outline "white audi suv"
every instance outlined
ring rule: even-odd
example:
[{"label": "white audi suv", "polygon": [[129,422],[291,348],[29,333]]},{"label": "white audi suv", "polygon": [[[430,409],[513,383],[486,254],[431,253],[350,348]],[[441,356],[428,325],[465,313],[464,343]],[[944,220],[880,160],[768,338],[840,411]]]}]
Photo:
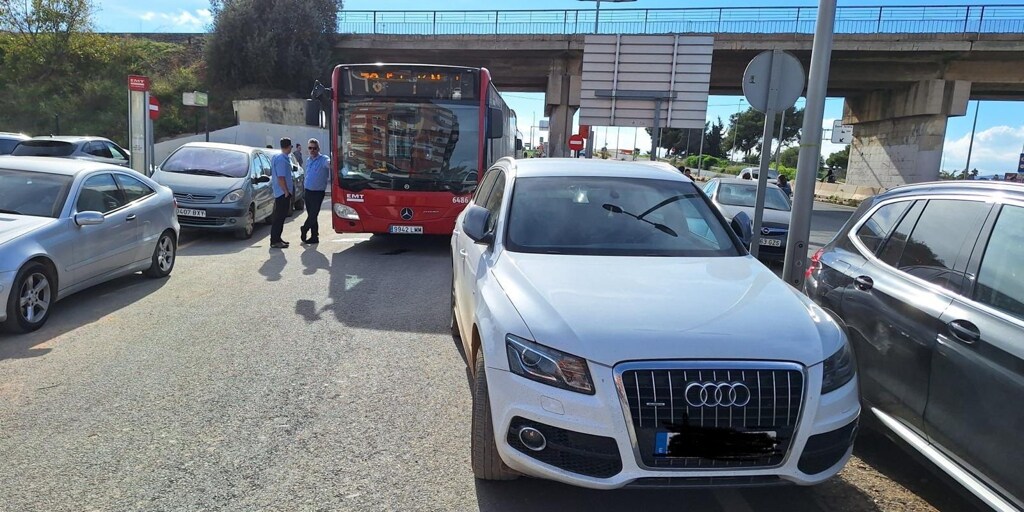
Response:
[{"label": "white audi suv", "polygon": [[845,335],[826,313],[752,257],[701,191],[679,172],[642,164],[569,159],[501,160],[486,173],[470,205],[459,217],[453,237],[452,331],[470,368],[473,396],[471,458],[475,477],[490,480],[511,479],[523,474],[591,488],[760,485],[777,483],[816,484],[838,473],[850,456],[860,411],[854,360]]}]

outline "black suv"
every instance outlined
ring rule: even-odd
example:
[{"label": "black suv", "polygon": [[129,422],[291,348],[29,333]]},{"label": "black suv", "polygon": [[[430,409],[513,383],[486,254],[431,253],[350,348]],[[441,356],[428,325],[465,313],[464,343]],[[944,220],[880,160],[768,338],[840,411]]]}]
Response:
[{"label": "black suv", "polygon": [[1024,508],[1024,482],[1019,467],[1024,457],[1024,301],[1024,184],[960,181],[902,186],[865,201],[832,241],[813,256],[803,291],[844,325],[857,358],[863,403],[878,421],[878,426],[906,441],[996,510]]}]

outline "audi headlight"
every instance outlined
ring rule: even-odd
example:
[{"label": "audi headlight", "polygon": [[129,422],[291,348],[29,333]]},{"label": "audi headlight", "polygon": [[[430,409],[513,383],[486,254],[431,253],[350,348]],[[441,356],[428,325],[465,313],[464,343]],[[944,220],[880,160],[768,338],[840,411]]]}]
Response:
[{"label": "audi headlight", "polygon": [[222,203],[234,203],[240,201],[244,196],[244,191],[240,189],[229,192],[222,201]]},{"label": "audi headlight", "polygon": [[852,351],[848,342],[844,342],[842,347],[823,362],[823,377],[821,393],[825,394],[833,391],[848,383],[856,375],[856,366]]},{"label": "audi headlight", "polygon": [[529,379],[556,387],[591,395],[595,393],[594,385],[590,376],[588,366],[584,359],[547,347],[510,334],[506,338],[506,348],[511,372]]},{"label": "audi headlight", "polygon": [[359,220],[359,215],[357,211],[351,207],[340,203],[335,203],[333,207],[334,212],[336,216],[343,219],[352,220]]}]

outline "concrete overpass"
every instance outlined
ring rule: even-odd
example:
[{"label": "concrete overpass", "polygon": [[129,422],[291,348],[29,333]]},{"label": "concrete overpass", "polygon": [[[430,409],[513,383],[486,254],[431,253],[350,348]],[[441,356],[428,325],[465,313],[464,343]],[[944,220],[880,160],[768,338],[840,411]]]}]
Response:
[{"label": "concrete overpass", "polygon": [[[885,187],[938,178],[947,117],[965,115],[968,99],[1024,100],[1024,34],[911,34],[836,34],[831,66],[829,96],[846,98],[844,121],[856,126],[848,179],[860,185]],[[584,35],[339,35],[334,56],[339,63],[375,62],[441,63],[488,67],[501,91],[546,92],[546,114],[554,117],[551,127],[566,125],[555,120],[574,113],[578,107],[578,85],[582,70]],[[716,34],[711,71],[710,94],[741,95],[740,80],[747,63],[759,52],[776,48],[792,52],[809,67],[812,36],[808,34]],[[556,153],[564,147],[566,134],[553,130],[549,136]],[[572,82],[569,95],[563,94],[562,79]]]}]

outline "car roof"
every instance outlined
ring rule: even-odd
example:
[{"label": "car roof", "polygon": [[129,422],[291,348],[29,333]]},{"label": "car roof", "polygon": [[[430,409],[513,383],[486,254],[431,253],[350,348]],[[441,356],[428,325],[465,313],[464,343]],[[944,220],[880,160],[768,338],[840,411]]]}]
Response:
[{"label": "car roof", "polygon": [[10,132],[0,132],[0,138],[9,138],[21,140],[26,140],[32,138],[25,134]]},{"label": "car roof", "polygon": [[667,180],[685,182],[692,181],[669,164],[661,162],[628,162],[612,160],[568,158],[537,158],[513,160],[506,158],[514,167],[514,174],[518,177],[571,177],[575,176],[637,178]]},{"label": "car roof", "polygon": [[68,158],[31,156],[2,156],[0,160],[0,169],[58,174],[71,176],[96,170],[127,171],[127,168],[93,161]]},{"label": "car roof", "polygon": [[249,152],[255,149],[262,149],[238,144],[221,143],[211,142],[189,142],[180,147],[194,147],[214,149],[219,149],[240,151]]},{"label": "car roof", "polygon": [[25,140],[52,140],[73,143],[98,140],[109,141],[109,139],[97,136],[57,136],[47,135],[45,136],[40,136],[32,137]]},{"label": "car roof", "polygon": [[899,197],[913,197],[921,195],[970,195],[986,197],[991,197],[999,195],[1008,196],[1020,200],[1024,199],[1024,183],[994,181],[986,180],[951,180],[947,181],[928,182],[899,186],[891,189],[876,196],[876,200],[889,199]]},{"label": "car roof", "polygon": [[[725,184],[734,184],[755,186],[756,187],[758,183],[756,180],[749,180],[738,178],[724,178],[718,177],[713,179]],[[779,188],[774,184],[769,182],[770,183],[766,183],[769,188]]]}]

